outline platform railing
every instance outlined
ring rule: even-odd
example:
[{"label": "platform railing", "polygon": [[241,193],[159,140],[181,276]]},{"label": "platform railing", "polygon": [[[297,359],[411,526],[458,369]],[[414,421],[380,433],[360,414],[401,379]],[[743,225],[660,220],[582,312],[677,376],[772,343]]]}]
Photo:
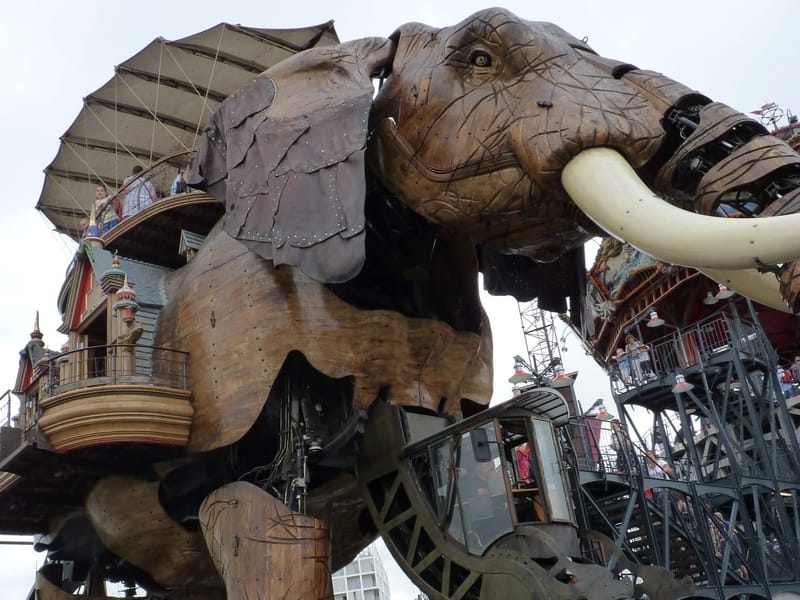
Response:
[{"label": "platform railing", "polygon": [[88,347],[60,354],[50,360],[49,380],[42,397],[46,398],[68,391],[90,386],[128,384],[145,385],[156,385],[185,390],[189,390],[188,373],[188,353],[171,349],[152,346],[115,344]]},{"label": "platform railing", "polygon": [[592,471],[600,473],[627,475],[637,473],[644,459],[645,449],[635,440],[631,439],[621,430],[614,430],[609,421],[596,419],[589,417],[579,417],[571,420],[567,426],[576,463],[578,469],[584,471]]},{"label": "platform railing", "polygon": [[0,426],[5,427],[11,427],[12,425],[11,403],[12,399],[12,391],[9,389],[0,396]]},{"label": "platform railing", "polygon": [[[185,151],[164,157],[139,174],[137,179],[148,182],[153,186],[158,199],[167,198],[173,196],[171,192],[172,185],[178,174],[179,165],[187,165],[193,155],[193,151]],[[127,185],[120,185],[119,190],[108,189],[109,195],[116,198],[119,202],[124,204],[125,197],[133,186],[135,180],[131,180]],[[96,223],[102,223],[104,214],[110,210],[114,210],[113,203],[109,203],[101,213],[96,215]],[[189,191],[187,186],[186,191]]]},{"label": "platform railing", "polygon": [[736,320],[725,314],[718,314],[683,328],[675,329],[666,335],[647,344],[647,349],[643,352],[639,351],[627,352],[621,355],[623,363],[627,368],[619,368],[620,360],[611,360],[612,385],[615,392],[620,392],[647,384],[651,381],[692,367],[708,361],[716,355],[732,350],[751,356],[758,356],[764,353],[764,347],[757,328],[753,324],[741,319]]}]

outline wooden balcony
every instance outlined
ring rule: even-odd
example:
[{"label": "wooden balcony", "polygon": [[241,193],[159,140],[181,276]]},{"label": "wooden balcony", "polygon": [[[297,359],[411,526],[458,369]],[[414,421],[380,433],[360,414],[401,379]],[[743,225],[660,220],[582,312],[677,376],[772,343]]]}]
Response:
[{"label": "wooden balcony", "polygon": [[86,348],[62,354],[51,361],[50,379],[35,410],[36,424],[55,452],[63,453],[82,448],[122,443],[168,446],[186,446],[193,413],[187,379],[188,355],[174,350],[138,345],[110,345]]}]

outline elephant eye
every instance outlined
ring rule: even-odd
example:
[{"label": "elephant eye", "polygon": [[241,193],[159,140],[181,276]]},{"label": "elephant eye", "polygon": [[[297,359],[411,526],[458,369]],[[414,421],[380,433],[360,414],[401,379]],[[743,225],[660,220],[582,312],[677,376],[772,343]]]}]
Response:
[{"label": "elephant eye", "polygon": [[478,67],[489,67],[492,63],[492,59],[489,53],[481,50],[476,50],[471,54],[470,59],[470,63]]}]

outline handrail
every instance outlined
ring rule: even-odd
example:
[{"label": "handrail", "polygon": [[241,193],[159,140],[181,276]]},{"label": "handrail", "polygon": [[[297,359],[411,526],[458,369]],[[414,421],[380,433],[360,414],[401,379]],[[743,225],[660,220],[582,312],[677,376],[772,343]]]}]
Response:
[{"label": "handrail", "polygon": [[[151,183],[159,200],[173,196],[171,190],[172,184],[177,175],[178,168],[176,164],[186,164],[189,157],[195,152],[192,150],[174,153],[161,159],[141,172],[137,178]],[[126,196],[132,183],[132,181],[126,185],[122,185],[116,190],[109,190],[109,197],[124,202]],[[96,216],[96,222],[101,231],[104,215],[110,210],[114,210],[113,203],[109,202]],[[187,186],[186,191],[185,193],[189,191]]]},{"label": "handrail", "polygon": [[49,379],[43,394],[43,399],[74,389],[91,386],[125,384],[150,385],[159,385],[184,390],[189,390],[188,373],[188,365],[189,353],[167,348],[143,345],[112,344],[87,347],[59,354],[50,359]]},{"label": "handrail", "polygon": [[620,355],[624,368],[620,368],[620,360],[612,359],[609,366],[612,376],[612,385],[615,393],[641,386],[651,381],[706,362],[712,357],[728,350],[734,350],[752,356],[758,356],[764,353],[765,347],[760,338],[759,329],[751,323],[740,318],[738,324],[727,314],[716,314],[682,328],[675,328],[669,333],[647,344],[646,351],[636,350]]},{"label": "handrail", "polygon": [[4,427],[8,427],[12,426],[11,407],[11,398],[12,390],[9,389],[0,396],[0,426]]}]

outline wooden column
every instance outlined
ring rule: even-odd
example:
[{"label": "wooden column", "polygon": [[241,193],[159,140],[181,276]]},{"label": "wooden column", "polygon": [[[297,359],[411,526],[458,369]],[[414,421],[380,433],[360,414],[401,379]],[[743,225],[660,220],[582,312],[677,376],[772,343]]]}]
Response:
[{"label": "wooden column", "polygon": [[332,600],[332,586],[330,568],[330,544],[329,527],[326,522],[293,512],[279,501],[254,485],[244,482],[236,482],[213,491],[203,502],[200,509],[200,524],[213,560],[225,583],[229,600]]}]

